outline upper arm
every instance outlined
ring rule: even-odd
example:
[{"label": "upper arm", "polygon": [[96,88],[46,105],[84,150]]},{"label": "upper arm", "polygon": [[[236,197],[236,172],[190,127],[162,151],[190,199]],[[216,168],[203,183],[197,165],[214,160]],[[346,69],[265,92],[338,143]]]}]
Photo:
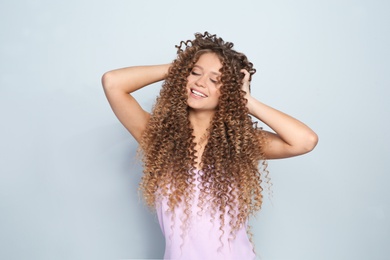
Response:
[{"label": "upper arm", "polygon": [[263,147],[263,151],[266,159],[278,159],[287,158],[304,154],[309,152],[314,149],[318,141],[317,135],[308,135],[305,139],[300,142],[300,145],[291,145],[285,142],[278,134],[267,131],[262,130],[265,136],[266,141]]},{"label": "upper arm", "polygon": [[120,89],[114,87],[113,83],[110,79],[107,73],[102,76],[102,82],[106,96],[113,111],[119,120],[138,142],[140,141],[142,134],[146,127],[150,117],[150,114],[144,110],[142,108],[133,96]]}]

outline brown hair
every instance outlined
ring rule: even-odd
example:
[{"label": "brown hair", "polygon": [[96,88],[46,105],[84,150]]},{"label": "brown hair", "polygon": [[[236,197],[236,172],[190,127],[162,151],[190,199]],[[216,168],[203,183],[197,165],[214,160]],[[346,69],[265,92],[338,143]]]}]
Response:
[{"label": "brown hair", "polygon": [[[223,41],[223,39],[205,32],[204,34],[197,33],[194,40],[183,41],[176,47],[178,56],[173,62],[152,112],[151,117],[140,143],[143,154],[144,170],[140,188],[148,205],[153,208],[158,194],[165,196],[168,200],[168,206],[172,210],[180,204],[184,202],[187,221],[195,187],[195,178],[199,179],[201,192],[199,206],[203,209],[207,202],[213,213],[213,218],[217,216],[221,221],[220,229],[223,233],[227,213],[232,234],[245,223],[249,216],[261,208],[262,200],[262,177],[259,168],[259,161],[264,159],[262,151],[265,141],[262,131],[257,128],[248,113],[244,96],[245,92],[241,88],[244,75],[240,70],[245,68],[252,76],[256,71],[245,55],[233,50],[233,43]],[[220,97],[214,116],[208,130],[208,140],[202,158],[202,175],[198,176],[195,171],[195,145],[192,127],[188,118],[187,94],[186,89],[187,78],[197,60],[205,52],[211,52],[216,54],[222,63]]]}]

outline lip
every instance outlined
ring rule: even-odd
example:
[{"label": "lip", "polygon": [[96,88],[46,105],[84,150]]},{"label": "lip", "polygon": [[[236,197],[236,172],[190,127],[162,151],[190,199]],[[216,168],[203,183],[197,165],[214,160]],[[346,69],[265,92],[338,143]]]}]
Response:
[{"label": "lip", "polygon": [[[198,98],[206,98],[209,96],[204,93],[204,92],[194,88],[190,88],[190,94],[195,97]],[[193,93],[191,92],[194,91],[195,91],[200,93],[206,97],[201,97],[196,95]]]}]

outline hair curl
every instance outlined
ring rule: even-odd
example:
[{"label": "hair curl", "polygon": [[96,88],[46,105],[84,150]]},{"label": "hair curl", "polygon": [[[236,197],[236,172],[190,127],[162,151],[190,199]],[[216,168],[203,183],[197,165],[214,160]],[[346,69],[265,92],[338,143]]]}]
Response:
[{"label": "hair curl", "polygon": [[192,125],[188,118],[187,94],[186,90],[187,78],[197,60],[205,52],[211,52],[217,55],[222,63],[220,96],[218,105],[208,131],[208,138],[202,158],[202,169],[203,173],[198,179],[200,183],[199,187],[201,191],[199,207],[204,208],[206,200],[212,210],[214,219],[216,213],[221,221],[220,229],[223,233],[226,213],[230,218],[231,235],[243,225],[250,215],[259,210],[262,204],[262,177],[259,168],[259,161],[265,159],[262,151],[265,141],[263,134],[252,120],[246,107],[247,101],[244,97],[245,93],[241,88],[244,75],[241,70],[246,69],[252,76],[256,71],[245,55],[234,50],[232,42],[224,42],[223,39],[205,32],[204,34],[197,33],[194,40],[182,41],[177,47],[177,57],[173,62],[152,111],[151,117],[140,143],[143,154],[144,170],[140,188],[148,205],[154,208],[158,194],[168,197],[168,206],[172,211],[180,203],[184,203],[187,221],[193,196],[195,176],[195,145]]}]

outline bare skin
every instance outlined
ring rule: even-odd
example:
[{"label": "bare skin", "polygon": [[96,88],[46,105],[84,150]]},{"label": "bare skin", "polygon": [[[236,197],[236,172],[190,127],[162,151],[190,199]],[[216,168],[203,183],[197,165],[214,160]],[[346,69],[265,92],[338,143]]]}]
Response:
[{"label": "bare skin", "polygon": [[[106,96],[115,114],[121,122],[128,130],[138,142],[149,121],[150,114],[144,110],[130,93],[151,84],[165,79],[169,68],[170,64],[163,65],[130,67],[106,72],[102,78],[102,82]],[[284,113],[262,103],[249,94],[249,72],[242,70],[245,75],[242,88],[246,92],[247,104],[250,114],[269,126],[275,133],[265,131],[268,140],[268,144],[263,150],[267,159],[275,159],[292,157],[309,152],[316,146],[318,139],[316,133],[307,126],[298,120]],[[201,142],[214,114],[216,105],[215,101],[218,97],[219,90],[220,85],[217,74],[221,65],[220,61],[215,59],[215,54],[207,53],[202,55],[197,63],[198,65],[197,69],[187,77],[188,102],[190,109],[189,119],[194,129],[195,142],[197,142],[197,167],[200,166],[201,159],[207,140]]]},{"label": "bare skin", "polygon": [[318,141],[318,137],[315,132],[303,123],[296,119],[284,113],[262,103],[250,95],[249,88],[250,83],[249,80],[250,75],[247,71],[243,70],[242,71],[245,75],[243,82],[243,89],[246,93],[246,99],[248,100],[247,107],[249,110],[250,114],[257,118],[270,127],[276,133],[273,133],[266,131],[268,142],[268,146],[264,149],[267,159],[275,159],[286,158],[304,154],[314,149]]}]

